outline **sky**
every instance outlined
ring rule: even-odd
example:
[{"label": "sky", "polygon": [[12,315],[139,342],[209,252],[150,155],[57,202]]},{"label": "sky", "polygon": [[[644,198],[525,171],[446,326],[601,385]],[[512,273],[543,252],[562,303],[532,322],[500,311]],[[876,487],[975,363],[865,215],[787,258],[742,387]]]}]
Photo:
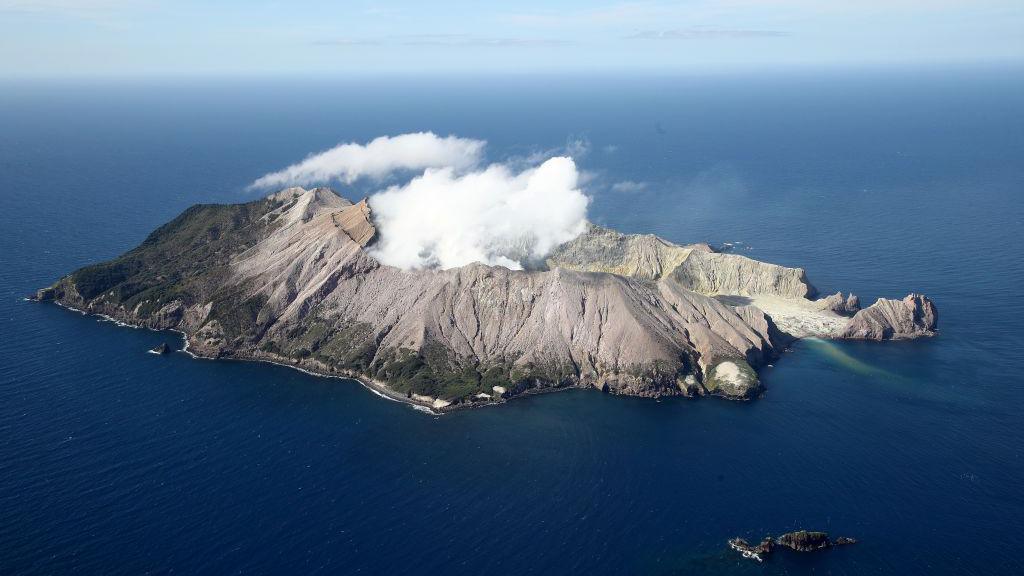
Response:
[{"label": "sky", "polygon": [[350,1],[346,2],[245,0],[0,0],[0,77],[215,75],[237,76],[478,72],[708,71],[745,68],[787,67],[1015,63],[1024,62],[1024,0],[700,0],[633,2],[534,1],[494,2]]}]

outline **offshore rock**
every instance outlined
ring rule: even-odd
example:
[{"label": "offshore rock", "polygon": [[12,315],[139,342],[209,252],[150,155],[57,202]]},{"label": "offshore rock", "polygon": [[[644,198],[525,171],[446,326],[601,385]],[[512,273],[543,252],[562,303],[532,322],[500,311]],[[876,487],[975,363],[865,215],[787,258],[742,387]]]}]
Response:
[{"label": "offshore rock", "polygon": [[733,538],[728,541],[729,547],[739,552],[745,558],[754,560],[758,562],[762,562],[764,558],[774,550],[775,542],[769,535],[763,539],[757,546],[752,545],[742,538]]},{"label": "offshore rock", "polygon": [[46,301],[53,300],[55,295],[54,287],[48,287],[37,290],[34,295],[30,295],[28,298],[31,300],[41,301]]},{"label": "offshore rock", "polygon": [[832,541],[826,532],[800,530],[783,534],[777,540],[768,535],[756,546],[752,545],[742,538],[733,538],[728,541],[729,547],[741,553],[743,557],[760,562],[775,550],[777,546],[783,546],[799,552],[807,552],[845,545],[855,544],[857,540],[847,537],[839,537]]},{"label": "offshore rock", "polygon": [[797,551],[806,552],[826,548],[832,545],[827,533],[814,531],[801,530],[784,534],[778,538],[777,543],[782,546],[785,546]]}]

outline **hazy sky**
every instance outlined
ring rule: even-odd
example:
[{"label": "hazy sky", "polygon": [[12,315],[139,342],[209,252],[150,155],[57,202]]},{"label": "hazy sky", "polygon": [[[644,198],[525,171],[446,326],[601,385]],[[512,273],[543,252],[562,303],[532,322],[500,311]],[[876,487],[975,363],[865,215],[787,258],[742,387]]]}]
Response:
[{"label": "hazy sky", "polygon": [[350,2],[239,0],[201,2],[189,0],[0,0],[0,76],[215,74],[315,74],[345,72],[556,71],[632,70],[655,71],[709,70],[745,67],[824,65],[926,64],[1024,61],[1024,0],[686,0],[677,2],[485,1],[354,1]]}]

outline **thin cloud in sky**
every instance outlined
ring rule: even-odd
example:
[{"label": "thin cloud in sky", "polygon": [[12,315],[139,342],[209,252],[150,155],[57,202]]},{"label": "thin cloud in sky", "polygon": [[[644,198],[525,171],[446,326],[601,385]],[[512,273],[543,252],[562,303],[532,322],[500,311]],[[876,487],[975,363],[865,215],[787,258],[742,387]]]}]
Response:
[{"label": "thin cloud in sky", "polygon": [[474,167],[482,161],[485,141],[452,136],[440,137],[431,132],[421,132],[379,137],[365,144],[352,142],[340,144],[332,148],[309,156],[303,160],[278,171],[266,174],[252,183],[249,189],[264,189],[314,183],[326,183],[337,180],[350,184],[361,177],[382,178],[394,172],[404,170],[421,170],[429,168],[447,168],[454,171],[463,171]]},{"label": "thin cloud in sky", "polygon": [[612,192],[621,193],[634,193],[641,192],[647,189],[649,183],[645,182],[640,182],[628,180],[617,182],[612,184],[610,188]]},{"label": "thin cloud in sky", "polygon": [[678,11],[678,7],[648,2],[631,2],[576,10],[554,10],[510,12],[500,14],[498,19],[512,24],[529,26],[554,27],[585,25],[616,25],[628,22],[644,21],[665,17]]},{"label": "thin cloud in sky", "polygon": [[75,20],[101,26],[105,28],[124,29],[128,27],[133,17],[151,10],[156,6],[156,0],[0,0],[0,14],[22,19],[28,19],[38,21]]},{"label": "thin cloud in sky", "polygon": [[494,38],[466,36],[459,38],[413,37],[402,42],[403,45],[410,46],[477,46],[484,47],[488,46],[499,47],[532,46],[552,46],[570,44],[566,40],[543,38],[498,37]]},{"label": "thin cloud in sky", "polygon": [[412,46],[465,47],[518,47],[541,46],[555,46],[571,44],[568,40],[548,38],[524,37],[484,37],[467,34],[411,34],[380,37],[352,38],[344,38],[314,41],[314,45],[327,46],[377,46],[381,45]]},{"label": "thin cloud in sky", "polygon": [[17,13],[42,13],[61,14],[77,16],[99,12],[104,12],[133,7],[149,3],[133,0],[0,0],[0,12]]},{"label": "thin cloud in sky", "polygon": [[790,36],[789,32],[777,30],[737,29],[722,29],[697,27],[682,29],[658,30],[648,30],[638,31],[623,38],[629,40],[689,40],[738,38],[739,39],[764,38],[777,38]]},{"label": "thin cloud in sky", "polygon": [[311,43],[315,46],[335,46],[339,47],[362,46],[374,46],[381,45],[381,41],[377,39],[365,38],[334,38],[336,39],[324,40],[316,40]]},{"label": "thin cloud in sky", "polygon": [[[599,0],[595,3],[522,0],[512,5],[427,3],[398,0],[351,3],[310,0],[287,3],[229,0],[213,3],[185,0],[0,0],[0,48],[18,57],[0,58],[0,75],[27,76],[110,74],[310,74],[362,72],[541,72],[722,70],[781,66],[1024,62],[1024,2],[1020,0],[791,0]],[[715,46],[715,50],[692,50],[696,45]]]}]

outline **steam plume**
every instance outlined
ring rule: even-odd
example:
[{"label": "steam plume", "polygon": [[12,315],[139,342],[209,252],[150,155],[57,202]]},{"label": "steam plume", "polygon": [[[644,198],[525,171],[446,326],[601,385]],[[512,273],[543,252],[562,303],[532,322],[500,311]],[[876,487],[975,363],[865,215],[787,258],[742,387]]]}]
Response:
[{"label": "steam plume", "polygon": [[479,169],[485,141],[449,136],[443,139],[430,132],[378,138],[365,145],[345,143],[280,171],[260,177],[252,186],[261,188],[342,181],[349,183],[363,176],[381,178],[400,170],[422,170],[421,174],[371,196],[370,203],[379,236],[370,253],[382,263],[406,269],[458,267],[475,262],[518,269],[541,260],[557,245],[573,239],[585,230],[588,199],[579,188],[580,174],[572,157],[556,156],[523,168],[520,161],[510,164],[497,163]]},{"label": "steam plume", "polygon": [[550,158],[539,166],[515,174],[501,164],[492,165],[484,170],[459,176],[450,168],[427,171],[407,184],[393,187],[371,197],[370,202],[380,236],[372,254],[381,262],[406,269],[429,267],[452,268],[476,262],[519,269],[530,262],[540,260],[554,247],[579,235],[586,228],[586,211],[589,200],[577,187],[579,174],[572,159],[565,157]]}]

